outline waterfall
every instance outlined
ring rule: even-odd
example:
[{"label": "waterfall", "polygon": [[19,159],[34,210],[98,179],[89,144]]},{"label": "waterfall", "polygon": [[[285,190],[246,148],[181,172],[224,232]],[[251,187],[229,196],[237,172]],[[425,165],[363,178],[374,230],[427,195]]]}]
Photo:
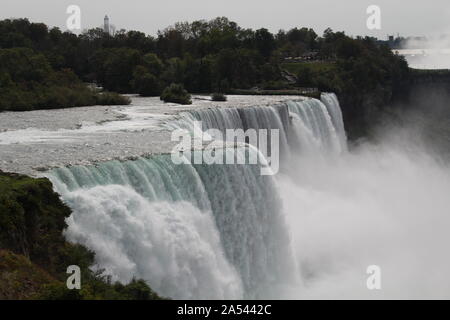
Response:
[{"label": "waterfall", "polygon": [[314,155],[326,153],[340,153],[346,151],[346,139],[341,110],[338,101],[334,94],[322,94],[321,101],[316,99],[310,99],[302,101],[291,101],[287,102],[288,107],[292,118],[292,147],[300,150],[300,153],[308,153]]},{"label": "waterfall", "polygon": [[337,96],[333,93],[321,93],[321,101],[326,105],[327,111],[330,116],[336,132],[338,136],[340,144],[341,152],[347,150],[347,138],[345,130],[342,112]]},{"label": "waterfall", "polygon": [[[125,282],[134,277],[145,279],[161,295],[174,298],[193,299],[234,299],[267,297],[268,292],[292,277],[293,265],[289,241],[279,199],[272,178],[260,175],[258,165],[173,165],[170,155],[162,155],[144,159],[122,162],[115,161],[102,163],[96,166],[78,166],[55,169],[48,175],[66,203],[74,210],[68,222],[68,239],[85,245],[96,252],[98,265],[115,279]],[[253,149],[239,148],[238,155],[244,156]]]},{"label": "waterfall", "polygon": [[[347,151],[347,140],[341,111],[338,99],[334,93],[322,93],[321,100],[315,99],[296,99],[272,106],[264,106],[233,108],[211,108],[181,113],[178,118],[167,123],[166,127],[170,129],[182,128],[194,132],[204,131],[208,129],[218,129],[223,132],[227,129],[272,129],[278,129],[280,133],[280,149],[282,154],[289,154],[293,149],[302,153],[341,153]],[[203,128],[199,128],[195,125],[195,121],[201,121]]]},{"label": "waterfall", "polygon": [[[67,239],[83,244],[95,252],[97,265],[116,280],[128,283],[133,277],[145,279],[154,290],[163,296],[179,299],[213,299],[278,298],[277,289],[297,281],[296,261],[292,253],[290,234],[286,224],[283,206],[273,177],[260,175],[260,165],[234,165],[174,164],[168,154],[121,162],[110,161],[88,166],[74,166],[54,169],[47,174],[65,201],[74,211],[68,221]],[[291,151],[299,154],[331,152],[339,153],[346,150],[346,138],[338,101],[334,94],[323,94],[321,100],[313,99],[294,100],[274,105],[237,108],[209,108],[180,113],[177,117],[164,124],[169,129],[183,128],[192,132],[210,129],[218,129],[223,132],[227,129],[278,129],[280,133],[280,151],[288,155]],[[236,151],[238,157],[247,157],[253,152],[258,152],[253,146],[219,149],[223,156]],[[202,129],[195,126],[196,121],[202,121]]]},{"label": "waterfall", "polygon": [[[280,136],[280,152],[285,155],[289,154],[288,136],[289,120],[289,116],[285,105],[277,105],[273,106],[265,106],[234,108],[213,108],[184,112],[179,115],[178,119],[172,120],[164,125],[169,129],[185,129],[191,132],[201,132],[210,129],[217,129],[224,133],[228,129],[242,129],[244,130],[253,129],[257,130],[264,129],[268,130],[268,135],[270,135],[270,130],[275,129],[279,130]],[[201,120],[202,128],[200,128],[194,123]],[[270,144],[268,148],[270,151]]]}]

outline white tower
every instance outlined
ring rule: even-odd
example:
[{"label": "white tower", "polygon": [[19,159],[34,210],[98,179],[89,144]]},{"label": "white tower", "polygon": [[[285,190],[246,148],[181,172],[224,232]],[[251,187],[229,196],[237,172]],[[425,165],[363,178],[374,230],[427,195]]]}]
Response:
[{"label": "white tower", "polygon": [[104,21],[104,32],[108,34],[110,34],[110,29],[109,18],[106,14],[105,16]]}]

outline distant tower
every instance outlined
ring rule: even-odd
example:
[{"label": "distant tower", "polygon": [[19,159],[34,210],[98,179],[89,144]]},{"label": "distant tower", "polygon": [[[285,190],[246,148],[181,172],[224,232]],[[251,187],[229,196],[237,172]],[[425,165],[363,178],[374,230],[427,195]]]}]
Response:
[{"label": "distant tower", "polygon": [[109,18],[106,14],[105,16],[104,21],[104,32],[108,34],[110,34],[110,29]]}]

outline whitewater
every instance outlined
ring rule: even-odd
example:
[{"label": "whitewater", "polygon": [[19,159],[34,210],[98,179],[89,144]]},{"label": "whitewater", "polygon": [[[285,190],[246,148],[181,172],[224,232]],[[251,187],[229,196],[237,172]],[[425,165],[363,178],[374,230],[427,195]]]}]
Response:
[{"label": "whitewater", "polygon": [[[123,137],[135,137],[138,145],[132,157],[116,157],[118,152],[90,162],[63,166],[55,161],[54,168],[41,173],[51,179],[56,190],[73,211],[67,222],[69,226],[65,234],[69,240],[85,245],[96,253],[96,266],[114,279],[125,283],[134,278],[143,278],[159,295],[180,299],[303,299],[450,298],[450,292],[446,272],[450,267],[450,256],[446,250],[449,242],[450,174],[448,161],[429,151],[419,134],[410,128],[382,127],[376,142],[361,141],[357,144],[348,145],[342,114],[336,94],[322,94],[321,99],[285,98],[258,104],[214,106],[180,109],[175,112],[148,114],[126,108],[122,113],[132,117],[114,121],[117,115],[108,115],[112,121],[98,126],[88,124],[79,129],[65,128],[61,131],[33,131],[29,141],[16,141],[12,132],[0,133],[0,137],[12,152],[24,145],[50,148],[57,143],[69,154],[87,135],[95,148],[104,145],[105,155],[117,146],[103,144],[105,139],[113,137],[123,146],[126,142]],[[202,121],[204,129],[275,129],[280,130],[281,172],[274,176],[260,176],[260,165],[175,165],[170,158],[167,132],[181,127],[194,133],[196,121]],[[382,290],[368,290],[366,268],[371,265],[380,266]],[[245,157],[256,150],[250,146],[237,148],[238,156]],[[154,142],[159,145],[158,152],[146,155],[141,152]],[[145,132],[151,127],[153,137]],[[225,155],[232,150],[218,150]],[[75,141],[69,150],[68,140]]]}]

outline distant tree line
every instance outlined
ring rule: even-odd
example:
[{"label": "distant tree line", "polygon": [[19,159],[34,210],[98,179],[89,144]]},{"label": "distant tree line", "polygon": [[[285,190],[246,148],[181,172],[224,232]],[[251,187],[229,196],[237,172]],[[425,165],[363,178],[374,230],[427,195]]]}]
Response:
[{"label": "distant tree line", "polygon": [[[64,89],[58,84],[71,82],[76,89],[78,78],[85,82],[94,82],[108,90],[121,93],[138,93],[144,96],[159,96],[170,84],[180,84],[189,92],[203,93],[218,92],[226,93],[232,88],[247,89],[255,86],[274,89],[287,87],[282,71],[284,58],[301,56],[313,52],[315,59],[336,63],[331,74],[316,75],[307,68],[299,69],[299,85],[320,87],[318,89],[341,91],[367,90],[396,83],[405,78],[408,69],[405,60],[391,53],[387,47],[377,45],[373,38],[350,38],[342,32],[334,32],[329,29],[320,37],[310,28],[296,28],[274,34],[263,28],[256,30],[243,28],[223,16],[209,21],[199,21],[178,23],[158,32],[156,36],[147,35],[141,32],[120,30],[113,35],[108,34],[99,28],[88,30],[80,35],[64,32],[56,28],[49,28],[43,23],[31,23],[25,19],[0,21],[0,76],[1,88],[8,86],[12,88],[7,92],[0,91],[0,96],[10,95],[17,98],[17,106],[26,105],[26,99],[37,99],[39,105],[71,104],[62,97],[68,95],[64,91],[71,87],[64,84]],[[28,97],[26,93],[29,88],[36,86],[44,92],[42,96]],[[92,99],[86,92],[75,99],[68,98],[74,105]],[[20,64],[19,71],[12,71],[8,61],[17,57]]]}]

